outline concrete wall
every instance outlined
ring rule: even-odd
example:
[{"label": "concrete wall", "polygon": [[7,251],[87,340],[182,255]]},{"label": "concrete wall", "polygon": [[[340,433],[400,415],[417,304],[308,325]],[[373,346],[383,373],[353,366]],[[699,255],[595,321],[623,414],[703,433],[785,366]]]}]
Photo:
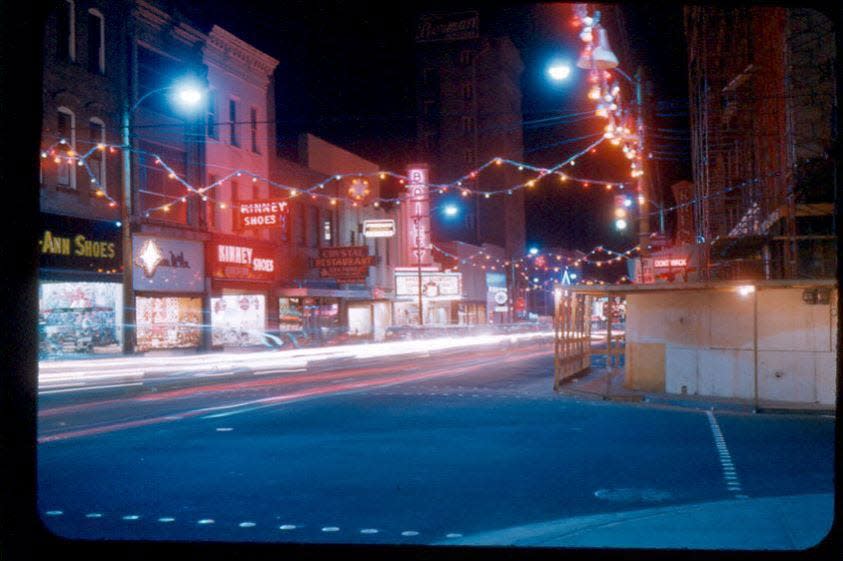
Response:
[{"label": "concrete wall", "polygon": [[[647,294],[628,294],[627,299],[626,385],[631,388],[655,391],[753,399],[755,367],[753,328],[753,295],[743,296],[733,291],[678,291]],[[802,288],[766,288],[758,291],[758,398],[762,400],[833,404],[836,392],[837,291],[833,290],[830,304],[807,304],[802,301]]]}]

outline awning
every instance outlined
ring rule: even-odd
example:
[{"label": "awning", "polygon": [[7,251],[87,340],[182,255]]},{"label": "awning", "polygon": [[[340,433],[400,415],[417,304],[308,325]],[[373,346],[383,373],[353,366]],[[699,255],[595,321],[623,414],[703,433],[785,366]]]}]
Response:
[{"label": "awning", "polygon": [[372,291],[369,289],[333,289],[305,287],[301,288],[297,287],[288,287],[286,288],[279,288],[275,291],[279,296],[290,297],[327,297],[358,300],[372,299]]}]

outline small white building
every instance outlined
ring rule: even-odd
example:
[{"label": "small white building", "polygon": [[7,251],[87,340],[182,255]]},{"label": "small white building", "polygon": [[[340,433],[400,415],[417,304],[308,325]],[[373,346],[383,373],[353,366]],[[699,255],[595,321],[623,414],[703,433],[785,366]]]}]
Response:
[{"label": "small white building", "polygon": [[835,280],[773,280],[612,286],[606,287],[570,287],[573,292],[626,297],[624,386],[645,391],[745,399],[756,403],[771,402],[810,403],[834,406],[837,390],[838,288]]}]

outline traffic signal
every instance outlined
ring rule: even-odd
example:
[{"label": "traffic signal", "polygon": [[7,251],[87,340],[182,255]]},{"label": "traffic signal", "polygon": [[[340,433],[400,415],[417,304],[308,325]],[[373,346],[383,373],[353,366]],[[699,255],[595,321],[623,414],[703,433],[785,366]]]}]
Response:
[{"label": "traffic signal", "polygon": [[614,223],[616,229],[622,231],[626,229],[628,224],[628,209],[631,204],[631,199],[624,195],[614,195]]}]

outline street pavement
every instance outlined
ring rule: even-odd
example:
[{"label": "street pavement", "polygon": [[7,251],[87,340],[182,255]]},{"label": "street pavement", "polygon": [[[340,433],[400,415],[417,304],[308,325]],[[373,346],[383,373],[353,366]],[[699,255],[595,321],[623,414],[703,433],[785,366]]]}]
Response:
[{"label": "street pavement", "polygon": [[[667,547],[803,548],[825,536],[832,520],[834,419],[827,415],[767,415],[644,406],[559,395],[552,391],[552,347],[545,343],[528,342],[508,349],[457,349],[441,355],[380,357],[291,372],[235,378],[153,391],[136,387],[41,395],[39,399],[38,493],[41,518],[49,529],[62,537],[160,540],[348,543],[642,546]],[[746,518],[743,527],[722,522]]]}]

